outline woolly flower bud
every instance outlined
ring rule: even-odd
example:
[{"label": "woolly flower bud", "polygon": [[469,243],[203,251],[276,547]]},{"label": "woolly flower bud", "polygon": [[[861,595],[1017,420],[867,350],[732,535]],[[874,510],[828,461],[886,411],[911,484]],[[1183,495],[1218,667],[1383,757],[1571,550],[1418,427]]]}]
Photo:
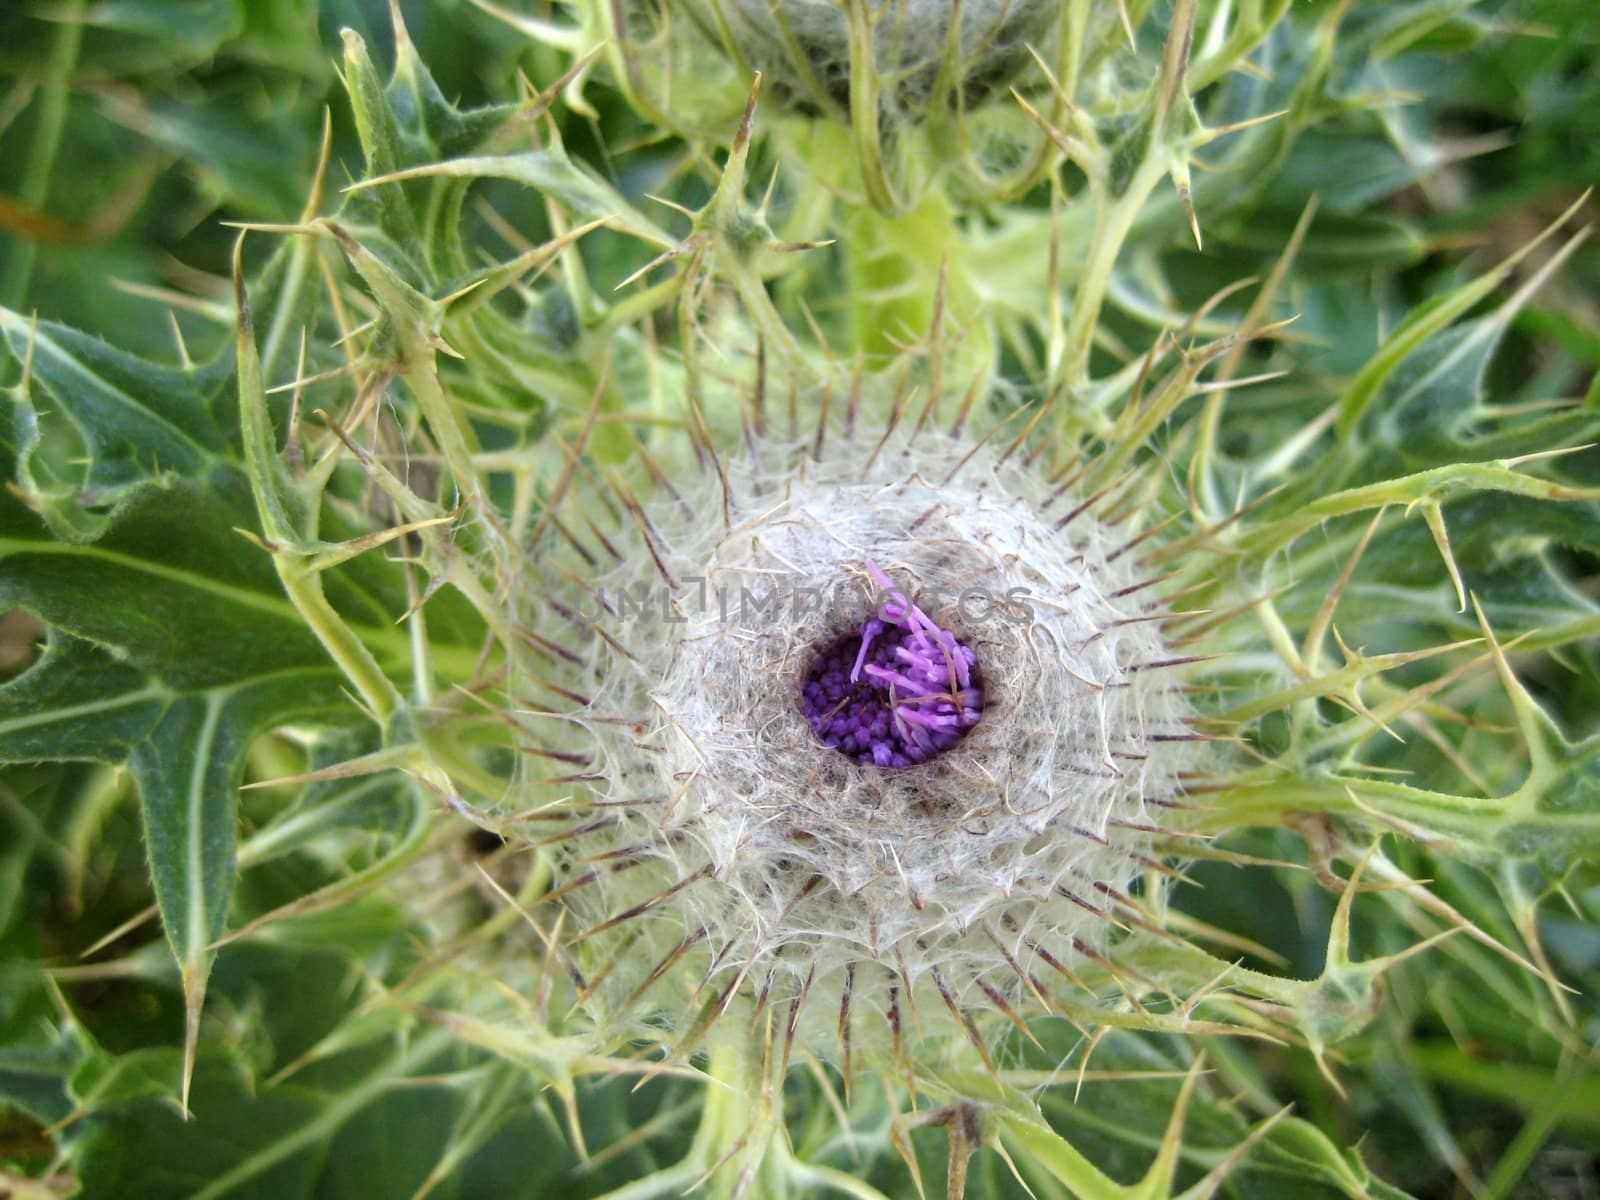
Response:
[{"label": "woolly flower bud", "polygon": [[[1028,58],[1027,45],[1042,38],[1058,18],[1060,5],[1046,0],[967,0],[959,6],[950,0],[883,0],[863,6],[859,17],[871,46],[871,67],[875,75],[882,119],[890,126],[923,112],[933,101],[976,104],[1002,87]],[[851,106],[852,39],[850,7],[839,0],[697,0],[696,7],[709,27],[724,31],[747,66],[764,74],[779,95],[803,111],[847,110]]]},{"label": "woolly flower bud", "polygon": [[[942,433],[849,435],[832,428],[800,441],[751,437],[747,453],[671,483],[657,471],[658,498],[643,503],[622,483],[568,501],[586,515],[610,511],[616,520],[584,539],[562,523],[586,584],[581,603],[555,596],[533,635],[574,672],[546,687],[575,705],[557,725],[586,733],[549,751],[581,764],[592,800],[553,801],[552,813],[569,815],[559,893],[573,910],[590,994],[607,1006],[671,1019],[704,992],[721,1012],[741,997],[837,1012],[848,1055],[851,1005],[899,1037],[901,1002],[929,1016],[1001,1009],[1040,993],[1033,977],[1099,956],[1134,875],[1150,863],[1151,809],[1172,803],[1190,755],[1187,702],[1128,532],[1087,515],[1081,498],[986,443]],[[701,966],[668,971],[691,953]]]}]

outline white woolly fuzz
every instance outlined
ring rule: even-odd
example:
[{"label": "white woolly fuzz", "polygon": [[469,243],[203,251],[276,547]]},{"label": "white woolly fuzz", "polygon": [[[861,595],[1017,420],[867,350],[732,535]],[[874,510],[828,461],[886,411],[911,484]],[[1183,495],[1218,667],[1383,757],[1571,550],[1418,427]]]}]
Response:
[{"label": "white woolly fuzz", "polygon": [[[959,11],[958,57],[946,80],[969,102],[978,101],[1005,82],[1028,58],[1027,44],[1039,42],[1059,16],[1061,5],[1051,0],[966,0],[958,7],[949,0],[879,0],[868,4],[874,58],[887,120],[923,108],[940,77],[951,43],[951,16]],[[850,100],[850,36],[846,5],[839,0],[703,0],[733,37],[746,61],[785,94],[800,101],[819,91],[843,107]]]},{"label": "white woolly fuzz", "polygon": [[[1131,881],[1146,868],[1153,808],[1176,799],[1189,758],[1188,705],[1164,635],[1133,528],[1102,524],[1077,497],[988,445],[939,433],[843,436],[836,430],[799,444],[756,440],[749,450],[638,501],[622,487],[584,593],[561,593],[539,636],[582,659],[564,694],[582,702],[565,718],[590,738],[561,744],[581,756],[593,803],[574,804],[565,893],[579,931],[606,925],[612,1002],[644,994],[665,1005],[655,968],[681,950],[699,955],[690,983],[774,998],[816,993],[885,1012],[893,993],[928,989],[937,1007],[1025,994],[1028,974],[1083,961],[1109,938]],[[896,770],[861,764],[822,744],[800,708],[800,687],[814,652],[859,627],[881,600],[865,569],[869,559],[976,653],[985,702],[982,718],[953,748],[923,764]],[[600,532],[604,492],[579,503]]]}]

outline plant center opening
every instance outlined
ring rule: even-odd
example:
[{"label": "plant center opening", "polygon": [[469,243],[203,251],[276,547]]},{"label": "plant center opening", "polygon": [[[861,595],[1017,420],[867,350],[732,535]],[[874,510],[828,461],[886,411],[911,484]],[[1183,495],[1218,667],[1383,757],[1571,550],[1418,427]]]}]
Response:
[{"label": "plant center opening", "polygon": [[846,632],[823,646],[810,663],[801,686],[800,708],[823,744],[859,762],[891,770],[919,765],[951,749],[982,717],[983,697],[976,653],[953,633],[939,627],[869,560],[866,568],[888,597],[858,631]]}]

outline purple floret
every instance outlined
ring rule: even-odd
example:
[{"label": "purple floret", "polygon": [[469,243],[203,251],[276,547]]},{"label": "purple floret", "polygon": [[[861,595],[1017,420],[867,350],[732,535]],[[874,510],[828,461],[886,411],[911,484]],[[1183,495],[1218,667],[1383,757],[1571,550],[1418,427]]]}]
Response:
[{"label": "purple floret", "polygon": [[811,664],[802,687],[801,709],[822,742],[857,761],[883,768],[903,768],[925,762],[953,746],[981,717],[984,699],[976,677],[976,653],[952,633],[940,628],[869,559],[866,569],[888,596],[875,614],[865,621],[859,633],[846,633],[824,649]]}]

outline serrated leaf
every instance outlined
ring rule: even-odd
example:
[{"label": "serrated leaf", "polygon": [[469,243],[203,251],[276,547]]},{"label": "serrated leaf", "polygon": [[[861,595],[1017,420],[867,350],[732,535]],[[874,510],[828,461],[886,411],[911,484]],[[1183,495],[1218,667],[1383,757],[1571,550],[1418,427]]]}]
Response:
[{"label": "serrated leaf", "polygon": [[57,632],[40,663],[0,691],[0,761],[82,758],[126,764],[140,792],[145,844],[153,886],[168,940],[180,969],[190,1020],[190,1048],[212,958],[211,946],[224,931],[234,883],[238,786],[249,746],[257,735],[295,717],[329,717],[347,710],[336,672],[327,667],[299,667],[199,690],[178,690],[158,676],[115,660],[104,649]]},{"label": "serrated leaf", "polygon": [[[51,628],[50,646],[39,663],[0,691],[0,761],[83,759],[126,764],[139,789],[149,871],[166,933],[182,975],[192,1054],[213,944],[224,931],[235,874],[237,789],[251,740],[290,719],[347,719],[353,714],[335,671],[280,590],[268,558],[233,531],[254,522],[248,486],[232,462],[228,439],[191,373],[165,372],[62,330],[43,338],[13,319],[4,330],[14,351],[20,336],[29,374],[79,427],[90,454],[82,480],[25,496],[58,518],[48,523],[13,494],[0,495],[0,608],[23,605]],[[61,512],[99,502],[103,487],[116,499],[88,528],[75,527]],[[31,449],[26,418],[34,411],[26,394],[18,394],[23,462]]]},{"label": "serrated leaf", "polygon": [[178,1098],[173,1085],[180,1075],[181,1063],[179,1052],[166,1046],[136,1050],[115,1058],[99,1052],[88,1055],[72,1074],[69,1087],[78,1113],[88,1113],[99,1107],[150,1097],[174,1101]]},{"label": "serrated leaf", "polygon": [[43,658],[28,672],[0,689],[0,759],[7,761],[94,759],[119,762],[147,735],[177,692],[89,642],[60,633],[53,635]]},{"label": "serrated leaf", "polygon": [[[1408,358],[1494,292],[1524,259],[1553,235],[1560,226],[1559,220],[1484,274],[1418,306],[1385,341],[1370,361],[1364,366],[1341,399],[1336,427],[1341,439],[1350,437],[1364,414],[1377,398],[1380,391]],[[1497,337],[1498,331],[1479,327],[1474,335],[1455,335],[1469,351]],[[1526,289],[1496,312],[1493,321],[1508,321],[1529,294]],[[1436,373],[1464,351],[1453,346],[1451,354],[1432,370]],[[1560,257],[1540,269],[1543,275]],[[1563,254],[1577,244],[1573,241],[1563,248]]]},{"label": "serrated leaf", "polygon": [[[1085,1156],[1118,1180],[1144,1176],[1164,1136],[1170,1132],[1174,1102],[1181,1089],[1178,1080],[1133,1077],[1086,1083],[1079,1092],[1070,1087],[1071,1067],[1063,1072],[1063,1085],[1046,1093],[1040,1100],[1054,1137],[1058,1164],[1066,1168],[1075,1156]],[[1406,1194],[1377,1181],[1358,1158],[1347,1157],[1310,1122],[1285,1116],[1257,1132],[1258,1139],[1227,1173],[1223,1194],[1241,1200],[1280,1200],[1287,1196],[1310,1198],[1344,1196],[1356,1200],[1397,1200]],[[1253,1122],[1200,1086],[1189,1100],[1178,1157],[1182,1167],[1174,1193],[1214,1169],[1251,1136]],[[1094,1068],[1112,1072],[1182,1071],[1170,1052],[1141,1037],[1119,1035],[1106,1039],[1093,1053]],[[1089,1177],[1078,1168],[1060,1177],[1078,1189]],[[1140,1192],[1130,1185],[1106,1194],[1126,1199]],[[1062,1144],[1075,1147],[1068,1157],[1062,1148]]]},{"label": "serrated leaf", "polygon": [[[410,1071],[436,1058],[445,1040],[435,1031],[363,1063],[353,1061],[340,1089],[327,1091],[293,1082],[256,1091],[239,1063],[226,1057],[204,1058],[196,1066],[194,1096],[199,1119],[187,1123],[171,1106],[147,1099],[108,1106],[92,1118],[82,1157],[83,1197],[112,1199],[137,1195],[145,1200],[221,1200],[225,1197],[272,1196],[276,1200],[315,1197],[333,1140],[349,1120],[380,1099]],[[419,1124],[408,1135],[426,1145],[437,1143],[437,1129],[426,1131]],[[425,1105],[437,1115],[439,1103]]]},{"label": "serrated leaf", "polygon": [[126,759],[141,792],[146,850],[163,923],[181,967],[186,996],[197,1006],[211,958],[209,947],[224,931],[234,882],[238,791],[246,751],[256,735],[292,719],[335,715],[346,708],[334,671],[293,671],[176,700],[166,706],[152,729]]},{"label": "serrated leaf", "polygon": [[44,1124],[60,1120],[72,1110],[68,1082],[91,1049],[75,1024],[59,1022],[50,1004],[41,976],[32,969],[0,964],[0,1113],[7,1106],[15,1106]]},{"label": "serrated leaf", "polygon": [[[229,455],[225,429],[214,417],[212,405],[226,377],[221,371],[165,368],[114,349],[100,340],[53,323],[32,321],[0,308],[0,333],[11,356],[25,374],[11,396],[20,446],[17,481],[34,494],[40,510],[60,537],[81,538],[95,535],[98,522],[79,518],[110,506],[140,484],[168,473],[199,475],[214,460]],[[85,459],[65,464],[43,461],[35,386],[52,402],[48,409],[65,417],[81,439]]]},{"label": "serrated leaf", "polygon": [[51,539],[41,521],[10,496],[0,496],[0,606],[26,606],[50,627],[97,644],[178,691],[202,689],[292,667],[313,667],[325,663],[314,640],[300,625],[292,606],[280,595],[265,557],[231,530],[240,520],[236,476],[214,490],[175,478],[143,488],[116,510],[96,542],[74,544]]}]

